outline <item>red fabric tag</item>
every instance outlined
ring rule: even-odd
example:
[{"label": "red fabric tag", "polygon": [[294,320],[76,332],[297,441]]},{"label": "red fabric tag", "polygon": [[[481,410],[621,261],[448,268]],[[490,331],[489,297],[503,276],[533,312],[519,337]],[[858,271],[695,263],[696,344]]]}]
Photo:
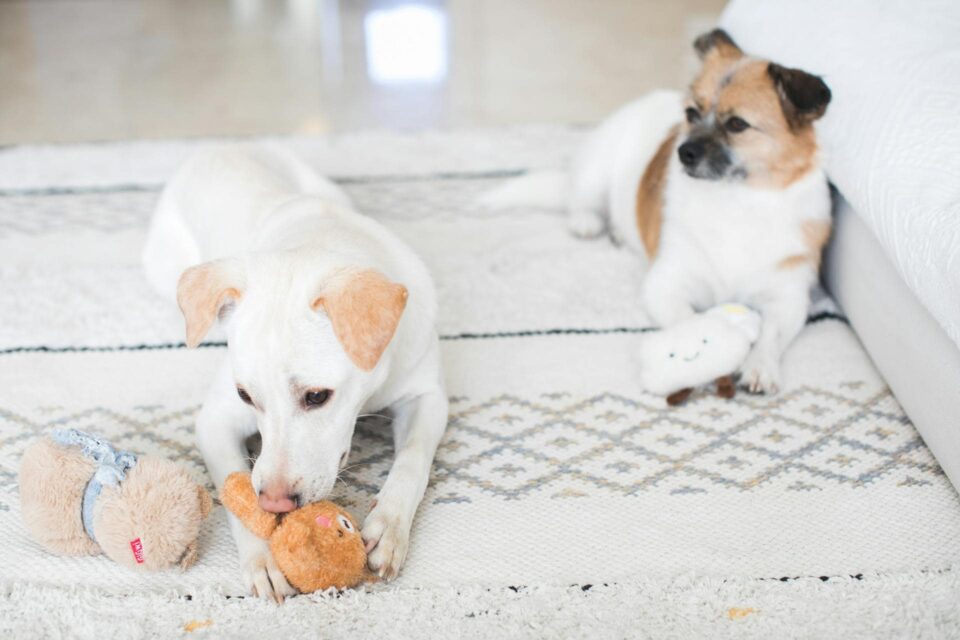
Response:
[{"label": "red fabric tag", "polygon": [[140,537],[135,539],[129,542],[135,559],[138,564],[142,564],[144,562],[143,547]]}]

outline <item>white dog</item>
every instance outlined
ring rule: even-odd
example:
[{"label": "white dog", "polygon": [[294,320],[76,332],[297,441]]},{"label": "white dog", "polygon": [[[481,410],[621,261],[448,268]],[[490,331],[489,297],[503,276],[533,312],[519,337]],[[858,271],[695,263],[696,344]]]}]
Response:
[{"label": "white dog", "polygon": [[[343,191],[292,157],[266,148],[232,148],[202,153],[186,162],[165,188],[155,211],[143,256],[148,278],[160,292],[176,296],[186,320],[187,346],[196,346],[219,317],[225,327],[229,353],[214,381],[197,421],[197,443],[218,488],[229,473],[250,468],[245,440],[259,432],[263,444],[251,473],[263,509],[280,513],[326,497],[346,461],[358,415],[391,409],[396,459],[362,528],[371,568],[387,579],[396,575],[405,558],[411,524],[426,487],[436,448],[448,421],[436,323],[435,291],[427,269],[410,249],[378,223],[357,213]],[[231,518],[245,580],[252,593],[280,600],[294,592],[275,565],[266,544]]]},{"label": "white dog", "polygon": [[763,316],[762,332],[742,367],[747,387],[753,392],[775,392],[779,386],[779,357],[806,322],[810,289],[816,280],[821,252],[830,232],[830,200],[827,179],[819,163],[813,121],[824,114],[831,92],[818,76],[745,55],[723,30],[714,30],[694,42],[704,66],[686,96],[673,92],[657,92],[627,105],[604,122],[586,143],[569,175],[532,174],[509,183],[484,197],[484,205],[495,208],[521,205],[568,206],[571,231],[582,237],[599,236],[607,227],[616,240],[640,252],[647,261],[641,300],[657,325],[669,326],[718,303],[738,301],[757,309]]}]

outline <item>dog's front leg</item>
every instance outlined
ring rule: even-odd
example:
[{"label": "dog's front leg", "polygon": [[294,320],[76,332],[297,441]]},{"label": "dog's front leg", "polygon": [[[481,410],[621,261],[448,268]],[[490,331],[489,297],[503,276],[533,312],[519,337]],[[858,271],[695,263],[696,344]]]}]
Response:
[{"label": "dog's front leg", "polygon": [[[246,439],[257,432],[255,418],[248,407],[238,398],[229,364],[225,361],[213,383],[198,417],[196,428],[197,443],[217,490],[221,491],[225,478],[233,472],[250,470],[250,457],[245,445]],[[252,593],[262,598],[280,601],[296,592],[288,583],[272,558],[267,542],[257,537],[232,515],[227,513],[232,533],[238,548],[239,558],[245,584]]]},{"label": "dog's front leg", "polygon": [[762,321],[760,335],[741,367],[743,383],[751,393],[775,394],[781,386],[780,363],[783,353],[802,329],[806,321],[809,305],[809,283],[798,278],[792,282],[779,283],[769,292],[755,297],[746,302],[762,313]]},{"label": "dog's front leg", "polygon": [[442,387],[395,407],[393,426],[395,446],[395,458],[388,476],[377,497],[375,506],[364,522],[362,535],[369,552],[369,565],[380,577],[388,580],[395,577],[403,564],[408,549],[409,535],[415,513],[425,492],[436,450],[446,426],[448,415],[448,402]]},{"label": "dog's front leg", "polygon": [[641,296],[644,309],[656,326],[662,328],[671,327],[695,314],[695,310],[687,292],[686,280],[682,270],[673,265],[670,261],[661,258],[654,260],[642,283]]}]

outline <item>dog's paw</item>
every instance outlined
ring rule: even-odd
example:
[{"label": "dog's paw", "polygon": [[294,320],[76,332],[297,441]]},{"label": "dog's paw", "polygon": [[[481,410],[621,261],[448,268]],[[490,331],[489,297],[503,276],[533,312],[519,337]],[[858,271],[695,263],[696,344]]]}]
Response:
[{"label": "dog's paw", "polygon": [[282,603],[285,598],[295,595],[297,591],[289,584],[283,574],[277,566],[266,542],[260,539],[244,540],[240,553],[240,559],[244,583],[249,591],[257,597]]},{"label": "dog's paw", "polygon": [[397,576],[403,564],[408,550],[410,523],[397,512],[392,511],[381,502],[370,513],[365,520],[361,533],[368,552],[368,563],[371,570],[384,580],[391,580]]},{"label": "dog's paw", "polygon": [[568,228],[573,235],[579,238],[586,239],[590,239],[598,237],[603,234],[605,227],[605,223],[602,217],[593,211],[585,210],[573,210],[569,213],[568,222]]},{"label": "dog's paw", "polygon": [[750,393],[772,395],[778,393],[780,386],[780,368],[776,358],[753,350],[748,356],[741,369],[742,374],[741,383]]}]

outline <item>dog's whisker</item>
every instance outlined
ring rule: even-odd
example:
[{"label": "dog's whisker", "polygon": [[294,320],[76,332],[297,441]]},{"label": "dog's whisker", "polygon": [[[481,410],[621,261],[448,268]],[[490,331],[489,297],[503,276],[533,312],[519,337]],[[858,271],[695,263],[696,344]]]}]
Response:
[{"label": "dog's whisker", "polygon": [[372,413],[366,414],[359,414],[358,419],[370,417],[377,417],[382,418],[388,421],[392,422],[394,418],[391,416],[386,414]]},{"label": "dog's whisker", "polygon": [[344,472],[364,465],[366,463],[354,463],[356,464],[349,465],[340,469],[338,472],[338,477]]}]

